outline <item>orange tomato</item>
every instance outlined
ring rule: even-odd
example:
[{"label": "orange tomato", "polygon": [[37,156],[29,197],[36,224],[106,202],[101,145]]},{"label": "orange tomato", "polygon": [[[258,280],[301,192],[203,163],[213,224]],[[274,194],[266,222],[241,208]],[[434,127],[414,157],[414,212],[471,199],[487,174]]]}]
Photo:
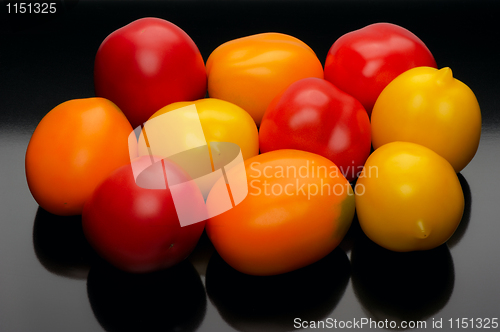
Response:
[{"label": "orange tomato", "polygon": [[212,52],[207,61],[206,66],[208,78],[208,92],[211,97],[229,101],[241,107],[251,115],[258,126],[266,109],[273,98],[290,84],[301,79],[309,77],[323,78],[323,69],[321,63],[312,49],[299,39],[285,34],[277,33],[262,33],[229,41],[221,45]]},{"label": "orange tomato", "polygon": [[[34,198],[42,208],[54,214],[61,215],[74,215],[81,214],[83,205],[98,184],[114,170],[130,161],[128,138],[132,131],[131,125],[118,107],[108,100],[103,98],[88,98],[71,100],[58,105],[43,118],[33,133],[26,152],[25,164],[28,186]],[[135,154],[133,145],[131,151]]]},{"label": "orange tomato", "polygon": [[[341,242],[352,222],[355,206],[353,190],[348,182],[334,163],[323,157],[309,152],[294,150],[277,150],[256,156],[245,161],[245,169],[249,186],[247,198],[231,209],[208,220],[206,226],[207,233],[217,251],[226,262],[238,271],[253,275],[275,275],[295,270],[313,263],[326,256]],[[212,198],[209,194],[207,201]]]}]

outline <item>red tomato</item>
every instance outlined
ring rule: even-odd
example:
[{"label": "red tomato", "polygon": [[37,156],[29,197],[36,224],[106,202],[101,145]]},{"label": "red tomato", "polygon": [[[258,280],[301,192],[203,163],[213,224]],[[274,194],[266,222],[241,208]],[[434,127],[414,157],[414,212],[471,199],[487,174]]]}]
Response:
[{"label": "red tomato", "polygon": [[203,59],[197,47],[193,41],[185,32],[175,25],[167,21],[156,18],[144,18],[135,21],[111,33],[102,43],[97,52],[94,69],[94,78],[96,95],[104,97],[114,102],[125,114],[134,128],[146,121],[150,116],[161,108],[173,102],[196,100],[205,97],[207,85],[207,78]]},{"label": "red tomato", "polygon": [[[195,247],[204,229],[205,221],[181,227],[179,221],[170,190],[166,189],[146,189],[138,186],[135,181],[131,164],[119,168],[98,186],[89,200],[85,203],[82,218],[82,225],[86,238],[95,250],[106,260],[120,269],[131,272],[148,272],[170,267],[185,259]],[[149,155],[133,160],[134,168],[145,170],[138,178],[146,172],[145,180],[164,182],[162,167],[159,174],[152,167],[148,168],[150,161]],[[171,162],[164,160],[165,168],[183,182],[190,179],[181,169]]]},{"label": "red tomato", "polygon": [[324,73],[326,79],[357,99],[362,103],[369,115],[378,96],[381,92],[395,77],[409,69],[421,66],[436,67],[436,63],[431,53],[424,43],[413,33],[399,26],[388,23],[376,23],[348,33],[337,39],[330,49],[326,59]]},{"label": "red tomato", "polygon": [[362,105],[354,98],[337,88],[327,81],[316,78],[306,78],[293,83],[283,92],[275,98],[268,108],[263,118],[260,129],[259,136],[260,151],[263,153],[280,149],[294,149],[307,151],[321,155],[329,159],[337,165],[345,177],[350,181],[355,179],[362,168],[370,152],[371,143],[370,136],[370,124],[369,119]]}]

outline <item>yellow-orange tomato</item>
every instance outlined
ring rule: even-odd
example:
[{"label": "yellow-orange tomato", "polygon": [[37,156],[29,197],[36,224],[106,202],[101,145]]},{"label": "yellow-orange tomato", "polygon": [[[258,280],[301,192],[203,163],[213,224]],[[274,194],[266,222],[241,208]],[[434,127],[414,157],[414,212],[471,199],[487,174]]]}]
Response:
[{"label": "yellow-orange tomato", "polygon": [[366,162],[363,170],[356,184],[356,209],[360,225],[364,232],[372,241],[389,250],[402,252],[433,249],[447,241],[457,228],[461,220],[464,209],[464,197],[459,180],[454,170],[448,161],[433,151],[423,146],[407,142],[393,142],[384,145],[373,152]]},{"label": "yellow-orange tomato", "polygon": [[[151,119],[171,111],[190,105],[195,105],[199,116],[206,142],[229,142],[237,144],[241,148],[242,155],[245,160],[258,154],[259,152],[259,141],[257,128],[253,120],[248,113],[238,106],[226,101],[213,98],[208,98],[190,102],[178,102],[165,106],[150,117]],[[144,149],[147,145],[139,143],[139,155],[147,155],[148,151]],[[159,155],[168,155],[162,153],[164,149],[161,146],[157,148]],[[191,133],[188,131],[185,133],[187,142]]]},{"label": "yellow-orange tomato", "polygon": [[241,107],[249,113],[259,126],[264,113],[272,99],[290,84],[303,78],[312,77],[323,78],[323,68],[314,51],[307,45],[295,37],[279,33],[262,33],[233,40],[225,43],[216,48],[209,57],[206,64],[208,79],[208,94],[212,97],[229,101]]},{"label": "yellow-orange tomato", "polygon": [[[277,150],[256,156],[245,161],[245,170],[249,187],[247,197],[240,203],[231,209],[208,220],[206,226],[207,233],[220,256],[231,266],[241,272],[253,275],[275,275],[291,271],[314,263],[328,254],[341,242],[351,224],[355,207],[353,190],[336,165],[324,157],[304,151],[292,150]],[[211,199],[210,194],[207,201]]]},{"label": "yellow-orange tomato", "polygon": [[26,152],[25,166],[28,185],[33,196],[40,206],[51,213],[59,215],[74,215],[81,214],[84,203],[97,185],[114,170],[130,161],[128,138],[132,131],[132,127],[120,109],[111,102],[103,98],[88,98],[71,100],[58,105],[43,118],[33,133]]},{"label": "yellow-orange tomato", "polygon": [[428,147],[449,161],[456,172],[460,172],[473,158],[478,148],[481,132],[481,114],[479,104],[472,90],[466,85],[453,77],[451,69],[446,67],[439,70],[429,67],[416,67],[405,72],[394,79],[382,92],[376,102],[371,116],[372,144],[375,149],[387,143],[397,141],[413,142]]}]

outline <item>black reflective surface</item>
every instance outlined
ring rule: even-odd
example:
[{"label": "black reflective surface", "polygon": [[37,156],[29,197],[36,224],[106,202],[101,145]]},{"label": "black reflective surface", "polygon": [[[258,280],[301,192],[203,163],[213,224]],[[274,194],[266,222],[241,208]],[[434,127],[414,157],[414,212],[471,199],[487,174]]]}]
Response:
[{"label": "black reflective surface", "polygon": [[[57,15],[44,17],[7,14],[5,1],[0,4],[0,154],[1,158],[0,197],[0,331],[169,331],[274,331],[293,330],[293,319],[324,320],[329,317],[342,321],[366,318],[382,320],[425,320],[430,330],[434,321],[443,319],[443,330],[451,330],[448,318],[500,318],[500,196],[498,192],[500,185],[500,82],[500,30],[498,23],[500,8],[496,1],[279,1],[58,1]],[[466,210],[460,227],[447,244],[426,253],[396,254],[377,247],[362,234],[356,221],[340,247],[322,261],[289,275],[263,279],[242,275],[225,264],[215,252],[205,234],[188,261],[171,270],[140,276],[128,275],[111,267],[96,256],[83,237],[79,217],[64,218],[51,215],[38,207],[27,187],[24,172],[24,154],[31,134],[43,115],[62,101],[93,96],[93,58],[100,43],[110,32],[144,15],[162,17],[180,26],[194,39],[205,58],[220,44],[231,39],[260,32],[277,31],[298,37],[312,47],[323,63],[330,45],[342,34],[375,22],[386,21],[404,26],[419,36],[434,54],[439,67],[450,66],[456,78],[469,85],[478,98],[483,113],[483,132],[479,149],[474,159],[459,175],[466,199]]]}]

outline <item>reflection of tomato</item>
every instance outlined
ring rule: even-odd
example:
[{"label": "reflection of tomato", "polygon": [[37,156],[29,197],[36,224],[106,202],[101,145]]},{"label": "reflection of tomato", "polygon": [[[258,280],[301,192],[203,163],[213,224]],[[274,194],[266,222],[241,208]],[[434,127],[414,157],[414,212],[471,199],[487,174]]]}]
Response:
[{"label": "reflection of tomato", "polygon": [[411,251],[432,249],[442,244],[450,238],[460,223],[464,209],[464,197],[459,180],[453,168],[445,159],[426,147],[412,143],[404,142],[393,142],[382,146],[369,157],[357,182],[356,201],[357,214],[361,228],[370,239],[381,246],[394,251]]},{"label": "reflection of tomato", "polygon": [[[324,157],[304,151],[292,150],[278,150],[256,156],[245,161],[247,179],[249,184],[248,196],[240,203],[231,209],[208,220],[206,228],[209,237],[220,255],[227,263],[240,272],[255,275],[275,275],[291,271],[313,263],[326,256],[341,242],[351,223],[354,212],[354,196],[349,183],[334,164]],[[228,173],[228,177],[237,175]],[[209,194],[207,202],[212,198]]]},{"label": "reflection of tomato", "polygon": [[305,317],[309,320],[322,320],[330,314],[342,297],[349,281],[350,271],[350,260],[342,249],[337,247],[334,251],[319,261],[304,268],[277,276],[264,278],[240,273],[232,268],[217,254],[212,255],[206,269],[206,291],[211,302],[225,321],[238,331],[290,331],[292,321],[298,317]]},{"label": "reflection of tomato", "polygon": [[208,89],[210,97],[226,100],[240,106],[252,116],[258,126],[260,124],[262,117],[267,107],[275,95],[292,83],[302,78],[311,77],[323,78],[323,68],[318,58],[311,48],[295,37],[279,33],[263,33],[233,40],[222,44],[212,52],[207,61]]},{"label": "reflection of tomato", "polygon": [[388,23],[375,23],[358,30],[350,32],[340,37],[332,46],[327,56],[325,64],[325,79],[329,81],[361,102],[369,115],[379,94],[389,82],[408,69],[420,66],[436,67],[436,63],[431,53],[422,41],[411,32],[399,26]]},{"label": "reflection of tomato", "polygon": [[478,102],[474,94],[468,86],[453,77],[451,69],[446,67],[439,70],[428,67],[419,67],[407,71],[396,78],[383,90],[374,107],[372,117],[373,147],[377,149],[384,144],[395,141],[406,141],[423,145],[431,149],[448,160],[454,168],[456,172],[460,172],[473,158],[478,148],[481,131],[481,114]]},{"label": "reflection of tomato", "polygon": [[132,128],[123,113],[111,102],[103,98],[74,99],[59,105],[49,112],[41,121],[33,134],[27,149],[25,162],[27,179],[29,187],[33,196],[40,206],[51,213],[59,215],[72,215],[81,214],[84,202],[92,193],[96,185],[114,170],[130,161],[128,142],[128,136],[132,132]]},{"label": "reflection of tomato", "polygon": [[448,302],[453,291],[455,279],[453,259],[447,245],[442,245],[432,250],[409,252],[403,254],[386,250],[364,237],[359,236],[356,240],[351,251],[351,281],[356,298],[370,316],[377,317],[378,321],[395,321],[400,327],[403,320],[420,320],[424,321],[436,315]]},{"label": "reflection of tomato", "polygon": [[203,98],[206,94],[207,78],[203,59],[197,47],[193,41],[182,29],[167,21],[156,18],[141,18],[111,33],[102,43],[97,52],[94,69],[94,76],[96,95],[110,99],[120,107],[134,128],[146,121],[152,114],[161,108],[173,102]]},{"label": "reflection of tomato", "polygon": [[[179,108],[194,104],[196,107],[207,143],[212,142],[229,142],[237,144],[241,149],[244,160],[259,154],[258,130],[253,120],[249,114],[239,107],[229,102],[212,98],[207,98],[191,102],[180,102],[171,104],[161,109],[150,117],[153,118]],[[148,151],[138,151],[142,155],[148,154]],[[186,141],[191,133],[186,132]],[[139,148],[144,147],[140,143]],[[161,150],[158,154],[162,155]]]},{"label": "reflection of tomato", "polygon": [[[84,207],[82,219],[84,233],[89,242],[100,255],[118,268],[132,272],[147,272],[166,268],[174,265],[185,259],[194,248],[204,229],[205,221],[181,227],[171,194],[170,189],[148,189],[137,186],[131,164],[122,167],[115,171],[98,186]],[[149,167],[150,163],[150,156],[136,158],[133,162],[135,171],[144,171],[138,176],[145,176],[147,181],[158,181],[165,185],[162,168]],[[171,162],[164,160],[164,164],[170,175],[181,182],[190,180],[181,169]],[[196,187],[183,188],[185,195],[192,195],[191,190],[200,190]],[[153,165],[162,165],[158,162]]]},{"label": "reflection of tomato", "polygon": [[268,108],[262,121],[259,133],[261,153],[279,149],[295,149],[307,151],[319,154],[333,161],[340,169],[346,178],[351,181],[356,178],[371,150],[370,129],[370,122],[365,110],[359,102],[327,81],[315,78],[306,78],[293,83],[284,91],[275,98]]},{"label": "reflection of tomato", "polygon": [[87,288],[88,300],[96,319],[105,331],[196,331],[203,320],[206,310],[206,298],[205,289],[198,273],[188,261],[184,261],[172,268],[154,273],[140,274],[134,274],[123,272],[103,262],[93,263],[87,278]]}]

